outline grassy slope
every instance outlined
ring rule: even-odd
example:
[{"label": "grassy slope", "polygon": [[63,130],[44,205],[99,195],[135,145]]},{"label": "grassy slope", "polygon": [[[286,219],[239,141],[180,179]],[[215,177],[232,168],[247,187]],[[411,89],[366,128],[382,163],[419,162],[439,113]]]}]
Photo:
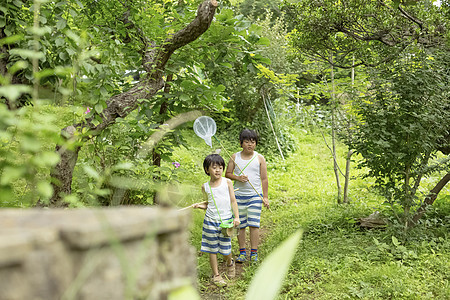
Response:
[{"label": "grassy slope", "polygon": [[[371,192],[367,181],[360,179],[352,180],[350,188],[351,205],[341,206],[335,204],[336,190],[330,154],[321,137],[300,132],[297,137],[298,150],[284,162],[269,160],[268,165],[270,188],[271,211],[264,210],[261,224],[270,231],[259,251],[262,260],[283,240],[298,228],[305,228],[305,233],[280,295],[280,299],[450,299],[450,287],[448,282],[450,274],[450,244],[448,240],[449,202],[449,187],[442,192],[428,218],[428,222],[405,235],[402,231],[392,228],[385,231],[361,230],[355,223],[357,218],[366,216],[376,210],[382,210],[382,199]],[[173,155],[186,167],[185,183],[192,187],[193,192],[183,205],[199,201],[200,193],[200,184],[208,179],[201,171],[201,161],[211,150],[194,136],[187,136],[188,144],[197,145],[190,150],[178,149]],[[217,292],[221,299],[243,299],[257,266],[250,266],[236,282],[228,288]],[[210,272],[207,256],[198,253],[198,272],[200,289],[204,292]],[[192,243],[199,251],[203,212],[193,211]],[[233,240],[233,253],[237,252],[237,243]],[[340,157],[344,157],[345,149],[341,149]],[[352,175],[356,175],[357,170],[352,170]],[[339,165],[345,165],[342,158]],[[231,152],[237,149],[227,149]]]}]

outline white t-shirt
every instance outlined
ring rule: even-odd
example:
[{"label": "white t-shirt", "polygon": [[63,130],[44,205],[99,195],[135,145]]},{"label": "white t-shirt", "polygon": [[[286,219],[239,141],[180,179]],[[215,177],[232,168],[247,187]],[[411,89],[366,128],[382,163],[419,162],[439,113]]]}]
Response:
[{"label": "white t-shirt", "polygon": [[253,157],[247,160],[242,159],[241,152],[236,153],[235,160],[235,165],[234,174],[238,176],[242,175],[241,172],[242,169],[243,174],[247,175],[250,182],[242,182],[235,180],[234,183],[234,188],[240,188],[235,193],[236,195],[243,196],[251,196],[256,195],[255,189],[262,196],[262,188],[259,157],[258,153],[255,150]]},{"label": "white t-shirt", "polygon": [[[220,221],[220,219],[225,220],[231,218],[232,216],[229,190],[226,178],[222,177],[219,186],[215,187],[211,187],[209,182],[204,183],[204,189],[208,197],[208,204],[206,212],[207,216],[216,220]],[[219,210],[220,218],[218,213],[217,210]],[[215,199],[215,204],[213,203]]]}]

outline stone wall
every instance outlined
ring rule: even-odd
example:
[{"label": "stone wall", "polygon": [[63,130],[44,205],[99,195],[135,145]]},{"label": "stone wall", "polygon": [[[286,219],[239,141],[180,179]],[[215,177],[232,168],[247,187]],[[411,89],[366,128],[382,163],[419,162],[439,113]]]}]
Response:
[{"label": "stone wall", "polygon": [[97,300],[106,299],[166,299],[170,292],[182,287],[196,285],[196,268],[195,251],[189,244],[188,228],[190,220],[189,210],[179,211],[172,209],[140,207],[118,207],[101,209],[29,209],[25,210],[13,209],[0,209],[0,300],[12,300],[93,299]]}]

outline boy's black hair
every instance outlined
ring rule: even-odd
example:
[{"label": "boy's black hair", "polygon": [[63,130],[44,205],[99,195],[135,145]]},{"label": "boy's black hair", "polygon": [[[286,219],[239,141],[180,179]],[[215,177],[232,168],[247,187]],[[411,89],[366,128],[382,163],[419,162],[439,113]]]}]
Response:
[{"label": "boy's black hair", "polygon": [[218,165],[223,167],[224,170],[225,168],[225,162],[223,158],[218,154],[210,154],[204,159],[203,166],[205,173],[209,176],[208,170],[211,165]]},{"label": "boy's black hair", "polygon": [[247,129],[243,129],[240,133],[239,138],[241,147],[244,140],[246,140],[255,141],[256,145],[258,144],[258,140],[259,138],[258,133],[254,130]]}]

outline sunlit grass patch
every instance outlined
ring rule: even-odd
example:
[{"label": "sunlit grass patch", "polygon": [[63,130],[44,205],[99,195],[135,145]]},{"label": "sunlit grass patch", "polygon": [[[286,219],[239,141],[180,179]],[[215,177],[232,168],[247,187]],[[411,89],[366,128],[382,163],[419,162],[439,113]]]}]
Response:
[{"label": "sunlit grass patch", "polygon": [[[279,299],[448,299],[450,262],[449,224],[449,198],[445,194],[440,196],[420,225],[406,233],[401,227],[391,226],[383,230],[370,230],[359,228],[358,219],[367,216],[378,209],[386,218],[392,217],[389,207],[383,206],[384,199],[372,189],[373,180],[361,177],[365,170],[356,169],[356,164],[352,164],[349,194],[351,204],[337,205],[337,190],[330,152],[320,135],[300,132],[296,135],[297,152],[291,153],[284,163],[280,158],[268,158],[269,192],[271,210],[263,209],[261,225],[268,233],[260,247],[259,252],[262,261],[283,241],[299,228],[305,230],[302,239],[283,285]],[[201,227],[204,211],[193,211],[193,221],[191,229],[191,242],[197,250],[199,287],[206,286],[210,275],[208,257],[199,252],[201,240]],[[232,299],[244,299],[246,291],[257,270],[257,266],[248,265],[244,272],[226,291],[226,295]],[[178,150],[174,155],[198,168],[200,160],[208,149],[185,149]],[[208,179],[201,171],[193,169],[188,181],[198,187]],[[338,143],[339,165],[345,166],[346,148]],[[237,242],[233,241],[233,253],[237,253]],[[197,203],[199,199],[190,199],[186,204]]]}]

